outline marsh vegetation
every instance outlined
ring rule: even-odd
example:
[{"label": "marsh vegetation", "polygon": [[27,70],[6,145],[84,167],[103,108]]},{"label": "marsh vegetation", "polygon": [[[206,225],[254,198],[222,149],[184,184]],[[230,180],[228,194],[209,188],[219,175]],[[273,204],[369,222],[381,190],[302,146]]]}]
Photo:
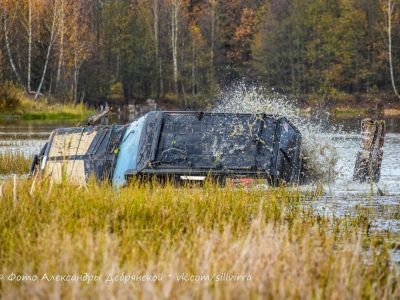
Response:
[{"label": "marsh vegetation", "polygon": [[27,157],[25,154],[19,151],[12,152],[10,151],[5,151],[7,152],[0,153],[0,177],[1,175],[10,174],[26,174],[28,173],[31,162],[32,159]]},{"label": "marsh vegetation", "polygon": [[[303,205],[304,200],[314,201],[319,195],[318,190],[301,193],[295,189],[279,188],[267,190],[261,189],[233,189],[207,184],[202,188],[190,186],[178,188],[170,184],[162,186],[153,183],[143,184],[134,183],[116,192],[109,184],[92,181],[81,187],[65,184],[55,185],[43,179],[35,178],[16,182],[6,181],[2,189],[0,208],[0,261],[2,274],[37,275],[38,281],[0,281],[0,292],[4,299],[56,297],[74,298],[91,297],[107,299],[115,297],[121,299],[134,297],[167,298],[249,298],[253,297],[274,298],[306,298],[310,297],[331,299],[346,298],[395,298],[400,296],[399,274],[390,258],[390,251],[397,246],[389,234],[369,235],[369,214],[364,211],[353,217],[325,217],[315,214],[311,208]],[[59,282],[40,280],[45,273],[48,277],[58,274],[85,274],[98,275],[99,280],[88,283],[79,281]],[[228,280],[226,276],[211,280],[185,280],[182,275],[246,275],[247,280]],[[129,280],[121,283],[125,275],[157,274],[159,280],[147,282]]]}]

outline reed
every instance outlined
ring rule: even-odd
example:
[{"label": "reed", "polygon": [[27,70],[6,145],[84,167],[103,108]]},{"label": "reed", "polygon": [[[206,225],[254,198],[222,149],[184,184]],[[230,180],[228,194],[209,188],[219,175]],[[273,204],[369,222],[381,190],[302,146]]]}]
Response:
[{"label": "reed", "polygon": [[[360,298],[400,298],[399,277],[391,264],[389,254],[390,246],[384,238],[367,236],[368,222],[363,218],[329,218],[318,216],[302,204],[304,197],[314,198],[317,194],[302,195],[299,191],[282,188],[266,190],[233,189],[207,184],[203,187],[178,187],[168,184],[160,186],[155,183],[135,184],[115,192],[107,183],[98,183],[92,180],[84,188],[63,184],[57,185],[38,179],[20,180],[15,186],[12,180],[5,182],[3,196],[0,200],[0,273],[4,276],[11,274],[38,276],[38,281],[0,281],[0,293],[4,299],[31,298],[81,298],[120,299],[143,298],[157,299],[168,298],[208,298],[212,299],[283,298],[355,299]],[[99,280],[90,282],[68,281],[49,281],[45,279],[56,274],[85,274],[97,275]],[[127,275],[157,274],[158,282],[129,281]],[[14,204],[13,187],[17,189],[18,202]],[[200,280],[200,276],[214,276],[213,280]]]},{"label": "reed", "polygon": [[7,174],[26,174],[29,172],[29,168],[32,160],[31,158],[27,158],[25,154],[19,151],[8,151],[6,152],[0,153],[0,174],[6,175]]}]

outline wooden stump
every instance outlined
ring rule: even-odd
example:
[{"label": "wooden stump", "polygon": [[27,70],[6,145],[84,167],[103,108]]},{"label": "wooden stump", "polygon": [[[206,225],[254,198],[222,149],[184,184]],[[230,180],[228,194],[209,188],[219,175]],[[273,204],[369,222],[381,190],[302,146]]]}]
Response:
[{"label": "wooden stump", "polygon": [[[93,125],[100,120],[102,120],[103,123],[103,118],[104,118],[110,113],[110,109],[108,107],[104,110],[103,110],[99,113],[92,116],[88,118],[87,123],[88,126]],[[107,122],[108,124],[108,121]]]},{"label": "wooden stump", "polygon": [[361,121],[361,129],[362,139],[360,145],[360,149],[357,156],[353,177],[353,181],[366,182],[371,181],[379,182],[380,178],[380,174],[383,155],[383,150],[382,148],[384,143],[385,129],[385,121],[381,120],[377,121],[368,118]]}]

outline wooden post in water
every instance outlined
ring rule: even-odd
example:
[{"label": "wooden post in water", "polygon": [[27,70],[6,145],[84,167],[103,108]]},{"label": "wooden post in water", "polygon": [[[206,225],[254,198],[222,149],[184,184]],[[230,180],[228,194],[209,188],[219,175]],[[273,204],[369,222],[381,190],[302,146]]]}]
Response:
[{"label": "wooden post in water", "polygon": [[361,120],[361,129],[362,139],[360,144],[361,148],[358,152],[353,177],[353,181],[367,182],[372,180],[379,183],[381,166],[383,155],[383,148],[385,132],[385,121],[381,120],[375,121],[369,118]]}]

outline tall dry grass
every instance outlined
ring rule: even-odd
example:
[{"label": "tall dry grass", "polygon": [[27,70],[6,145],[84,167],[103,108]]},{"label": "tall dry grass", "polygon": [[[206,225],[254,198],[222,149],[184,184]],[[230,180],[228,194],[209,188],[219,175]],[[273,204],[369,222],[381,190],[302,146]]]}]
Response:
[{"label": "tall dry grass", "polygon": [[[0,273],[4,276],[11,274],[38,275],[38,281],[0,281],[0,295],[5,299],[65,298],[70,299],[94,298],[107,299],[129,299],[136,298],[157,299],[182,298],[227,299],[271,298],[285,299],[314,298],[319,299],[400,298],[399,276],[391,265],[388,252],[391,247],[380,237],[371,237],[365,234],[368,230],[368,220],[361,216],[357,218],[326,218],[315,215],[309,208],[303,207],[300,193],[282,188],[267,191],[223,188],[208,184],[204,188],[192,187],[177,188],[171,185],[159,186],[153,183],[142,185],[134,184],[117,192],[107,185],[91,182],[85,187],[80,188],[66,184],[54,185],[48,182],[25,180],[16,183],[6,182],[0,204]],[[100,276],[97,282],[57,281],[39,280],[44,275],[85,273]],[[155,282],[107,281],[110,276],[156,274],[160,280]],[[190,281],[190,275],[215,275],[214,280]],[[251,276],[251,280],[230,280],[222,274]],[[182,280],[182,272],[189,276],[188,281]]]},{"label": "tall dry grass", "polygon": [[24,153],[17,151],[6,151],[8,152],[4,152],[0,153],[0,175],[13,174],[26,174],[30,171],[29,170],[31,164],[32,158],[28,158]]}]

